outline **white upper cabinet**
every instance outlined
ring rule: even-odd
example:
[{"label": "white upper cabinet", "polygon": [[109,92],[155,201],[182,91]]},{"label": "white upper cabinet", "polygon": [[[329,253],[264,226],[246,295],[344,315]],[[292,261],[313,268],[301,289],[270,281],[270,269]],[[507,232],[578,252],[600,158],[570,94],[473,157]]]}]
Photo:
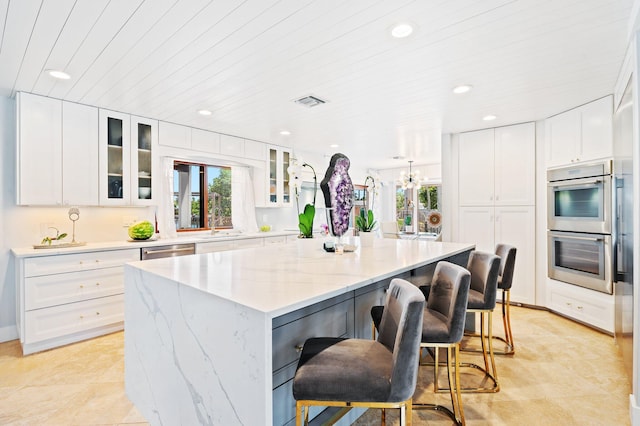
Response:
[{"label": "white upper cabinet", "polygon": [[158,179],[160,179],[159,164],[159,158],[156,151],[156,145],[158,138],[158,121],[141,117],[131,116],[130,120],[131,124],[131,139],[132,143],[131,156],[131,203],[134,205],[153,205],[155,200],[159,199],[158,193],[159,189]]},{"label": "white upper cabinet", "polygon": [[99,144],[100,154],[99,159],[100,205],[130,205],[132,191],[131,184],[132,178],[131,162],[130,115],[122,113],[100,109],[99,114]]},{"label": "white upper cabinet", "polygon": [[613,110],[612,97],[608,96],[549,118],[545,123],[547,162],[547,167],[559,166],[574,163],[591,161],[612,156],[612,124]]},{"label": "white upper cabinet", "polygon": [[98,112],[97,108],[26,93],[18,93],[18,147],[17,205],[98,205]]},{"label": "white upper cabinet", "polygon": [[62,201],[62,101],[26,93],[17,93],[17,100],[17,195],[17,205],[60,205]]},{"label": "white upper cabinet", "polygon": [[495,174],[495,181],[494,185],[495,191],[495,205],[535,205],[535,123],[526,123],[518,125],[495,128]]},{"label": "white upper cabinet", "polygon": [[244,142],[244,152],[245,158],[256,160],[260,160],[264,161],[266,155],[266,151],[265,144],[261,142],[245,139]]},{"label": "white upper cabinet", "polygon": [[241,138],[229,135],[221,134],[220,137],[220,153],[224,155],[236,156],[237,157],[242,157],[245,155],[245,151],[244,144],[245,140]]},{"label": "white upper cabinet", "polygon": [[220,154],[220,134],[213,132],[199,129],[195,128],[191,128],[191,149],[204,152],[215,154]]},{"label": "white upper cabinet", "polygon": [[71,205],[94,206],[99,204],[99,170],[98,137],[99,119],[98,108],[69,102],[62,101],[62,130],[63,138],[62,161],[63,175],[62,200],[64,205]]},{"label": "white upper cabinet", "polygon": [[460,134],[459,165],[459,179],[460,185],[459,189],[460,205],[488,205],[493,204],[494,194],[494,129],[483,130]]},{"label": "white upper cabinet", "polygon": [[166,122],[160,121],[159,124],[159,145],[180,148],[187,149],[191,149],[191,128],[189,127]]},{"label": "white upper cabinet", "polygon": [[272,146],[266,146],[265,153],[267,157],[266,165],[266,169],[254,168],[253,173],[255,199],[256,207],[283,207],[292,205],[292,197],[288,171],[291,159],[291,151],[287,148]]},{"label": "white upper cabinet", "polygon": [[524,124],[464,133],[460,135],[459,144],[459,205],[464,206],[501,205],[533,205],[535,197],[535,126],[533,122]]}]

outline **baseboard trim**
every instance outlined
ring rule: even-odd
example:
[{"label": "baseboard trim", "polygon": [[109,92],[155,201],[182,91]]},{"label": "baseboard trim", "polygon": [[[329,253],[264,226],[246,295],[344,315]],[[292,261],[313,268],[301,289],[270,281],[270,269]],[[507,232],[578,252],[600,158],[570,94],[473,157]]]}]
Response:
[{"label": "baseboard trim", "polygon": [[14,325],[10,326],[0,327],[0,342],[5,342],[13,340],[18,339],[18,335],[16,326]]},{"label": "baseboard trim", "polygon": [[629,412],[631,423],[632,426],[639,426],[640,424],[640,407],[636,404],[636,400],[633,394],[629,394]]}]

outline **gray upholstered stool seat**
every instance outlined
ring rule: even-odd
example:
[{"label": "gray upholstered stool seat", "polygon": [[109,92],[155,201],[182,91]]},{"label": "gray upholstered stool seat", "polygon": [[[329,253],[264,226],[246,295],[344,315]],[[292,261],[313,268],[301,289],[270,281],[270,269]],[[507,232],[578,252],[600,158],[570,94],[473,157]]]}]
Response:
[{"label": "gray upholstered stool seat", "polygon": [[415,391],[420,351],[420,339],[425,298],[419,289],[405,280],[393,279],[388,290],[377,340],[330,338],[312,338],[305,342],[293,381],[293,395],[296,400],[296,424],[308,423],[309,406],[345,407],[339,415],[332,417],[332,422],[336,421],[352,407],[362,407],[383,408],[383,421],[385,408],[400,408],[400,424],[411,424],[411,398]]},{"label": "gray upholstered stool seat", "polygon": [[363,401],[385,401],[390,398],[393,354],[388,348],[378,341],[335,338],[313,338],[307,340],[304,345],[304,350],[300,359],[294,387],[294,398],[299,399]]},{"label": "gray upholstered stool seat", "polygon": [[[471,283],[468,297],[467,312],[480,312],[480,339],[484,364],[484,368],[474,363],[459,363],[463,367],[470,367],[482,371],[485,379],[493,383],[493,386],[462,387],[462,392],[498,392],[500,388],[498,381],[497,372],[493,350],[492,337],[492,314],[496,303],[497,285],[500,262],[500,258],[492,253],[481,252],[476,250],[471,253],[467,268],[471,275]],[[484,326],[486,317],[488,325]],[[465,350],[463,345],[461,351]]]},{"label": "gray upholstered stool seat", "polygon": [[510,313],[510,291],[512,287],[517,248],[513,246],[505,244],[497,244],[495,252],[501,259],[498,281],[498,289],[502,290],[502,314],[505,337],[493,336],[497,339],[505,343],[507,347],[502,351],[495,351],[496,354],[507,355],[511,355],[515,353],[515,346],[511,328]]},{"label": "gray upholstered stool seat", "polygon": [[[434,361],[434,390],[438,390],[437,384],[439,348],[447,348],[447,368],[452,406],[451,410],[441,405],[413,402],[413,409],[431,409],[444,412],[458,424],[465,425],[463,405],[459,385],[459,369],[458,365],[459,353],[459,344],[463,336],[467,305],[467,299],[470,283],[470,273],[464,268],[448,262],[442,261],[437,264],[429,289],[420,289],[428,295],[423,316],[420,348],[433,349]],[[374,306],[371,311],[374,328],[380,323],[380,318],[384,311],[384,306]]]}]

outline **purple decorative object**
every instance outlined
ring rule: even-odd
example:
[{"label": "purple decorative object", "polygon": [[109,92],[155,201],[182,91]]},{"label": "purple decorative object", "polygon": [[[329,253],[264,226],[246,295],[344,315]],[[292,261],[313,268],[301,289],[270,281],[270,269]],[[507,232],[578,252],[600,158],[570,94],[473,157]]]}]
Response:
[{"label": "purple decorative object", "polygon": [[333,155],[331,159],[324,178],[321,182],[320,186],[323,192],[325,200],[325,204],[329,209],[329,223],[332,234],[336,236],[341,236],[348,230],[350,213],[353,206],[354,192],[352,181],[348,173],[350,165],[350,160],[344,155],[339,153]]}]

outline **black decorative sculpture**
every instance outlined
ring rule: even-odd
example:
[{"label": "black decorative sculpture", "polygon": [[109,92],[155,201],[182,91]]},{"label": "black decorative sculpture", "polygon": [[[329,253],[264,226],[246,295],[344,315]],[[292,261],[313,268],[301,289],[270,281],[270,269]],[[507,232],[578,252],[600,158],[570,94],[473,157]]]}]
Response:
[{"label": "black decorative sculpture", "polygon": [[320,184],[325,200],[325,204],[328,208],[328,220],[330,229],[333,235],[340,237],[348,230],[350,213],[353,206],[354,192],[352,181],[348,173],[350,162],[348,158],[343,154],[337,153],[332,156],[324,178]]}]

